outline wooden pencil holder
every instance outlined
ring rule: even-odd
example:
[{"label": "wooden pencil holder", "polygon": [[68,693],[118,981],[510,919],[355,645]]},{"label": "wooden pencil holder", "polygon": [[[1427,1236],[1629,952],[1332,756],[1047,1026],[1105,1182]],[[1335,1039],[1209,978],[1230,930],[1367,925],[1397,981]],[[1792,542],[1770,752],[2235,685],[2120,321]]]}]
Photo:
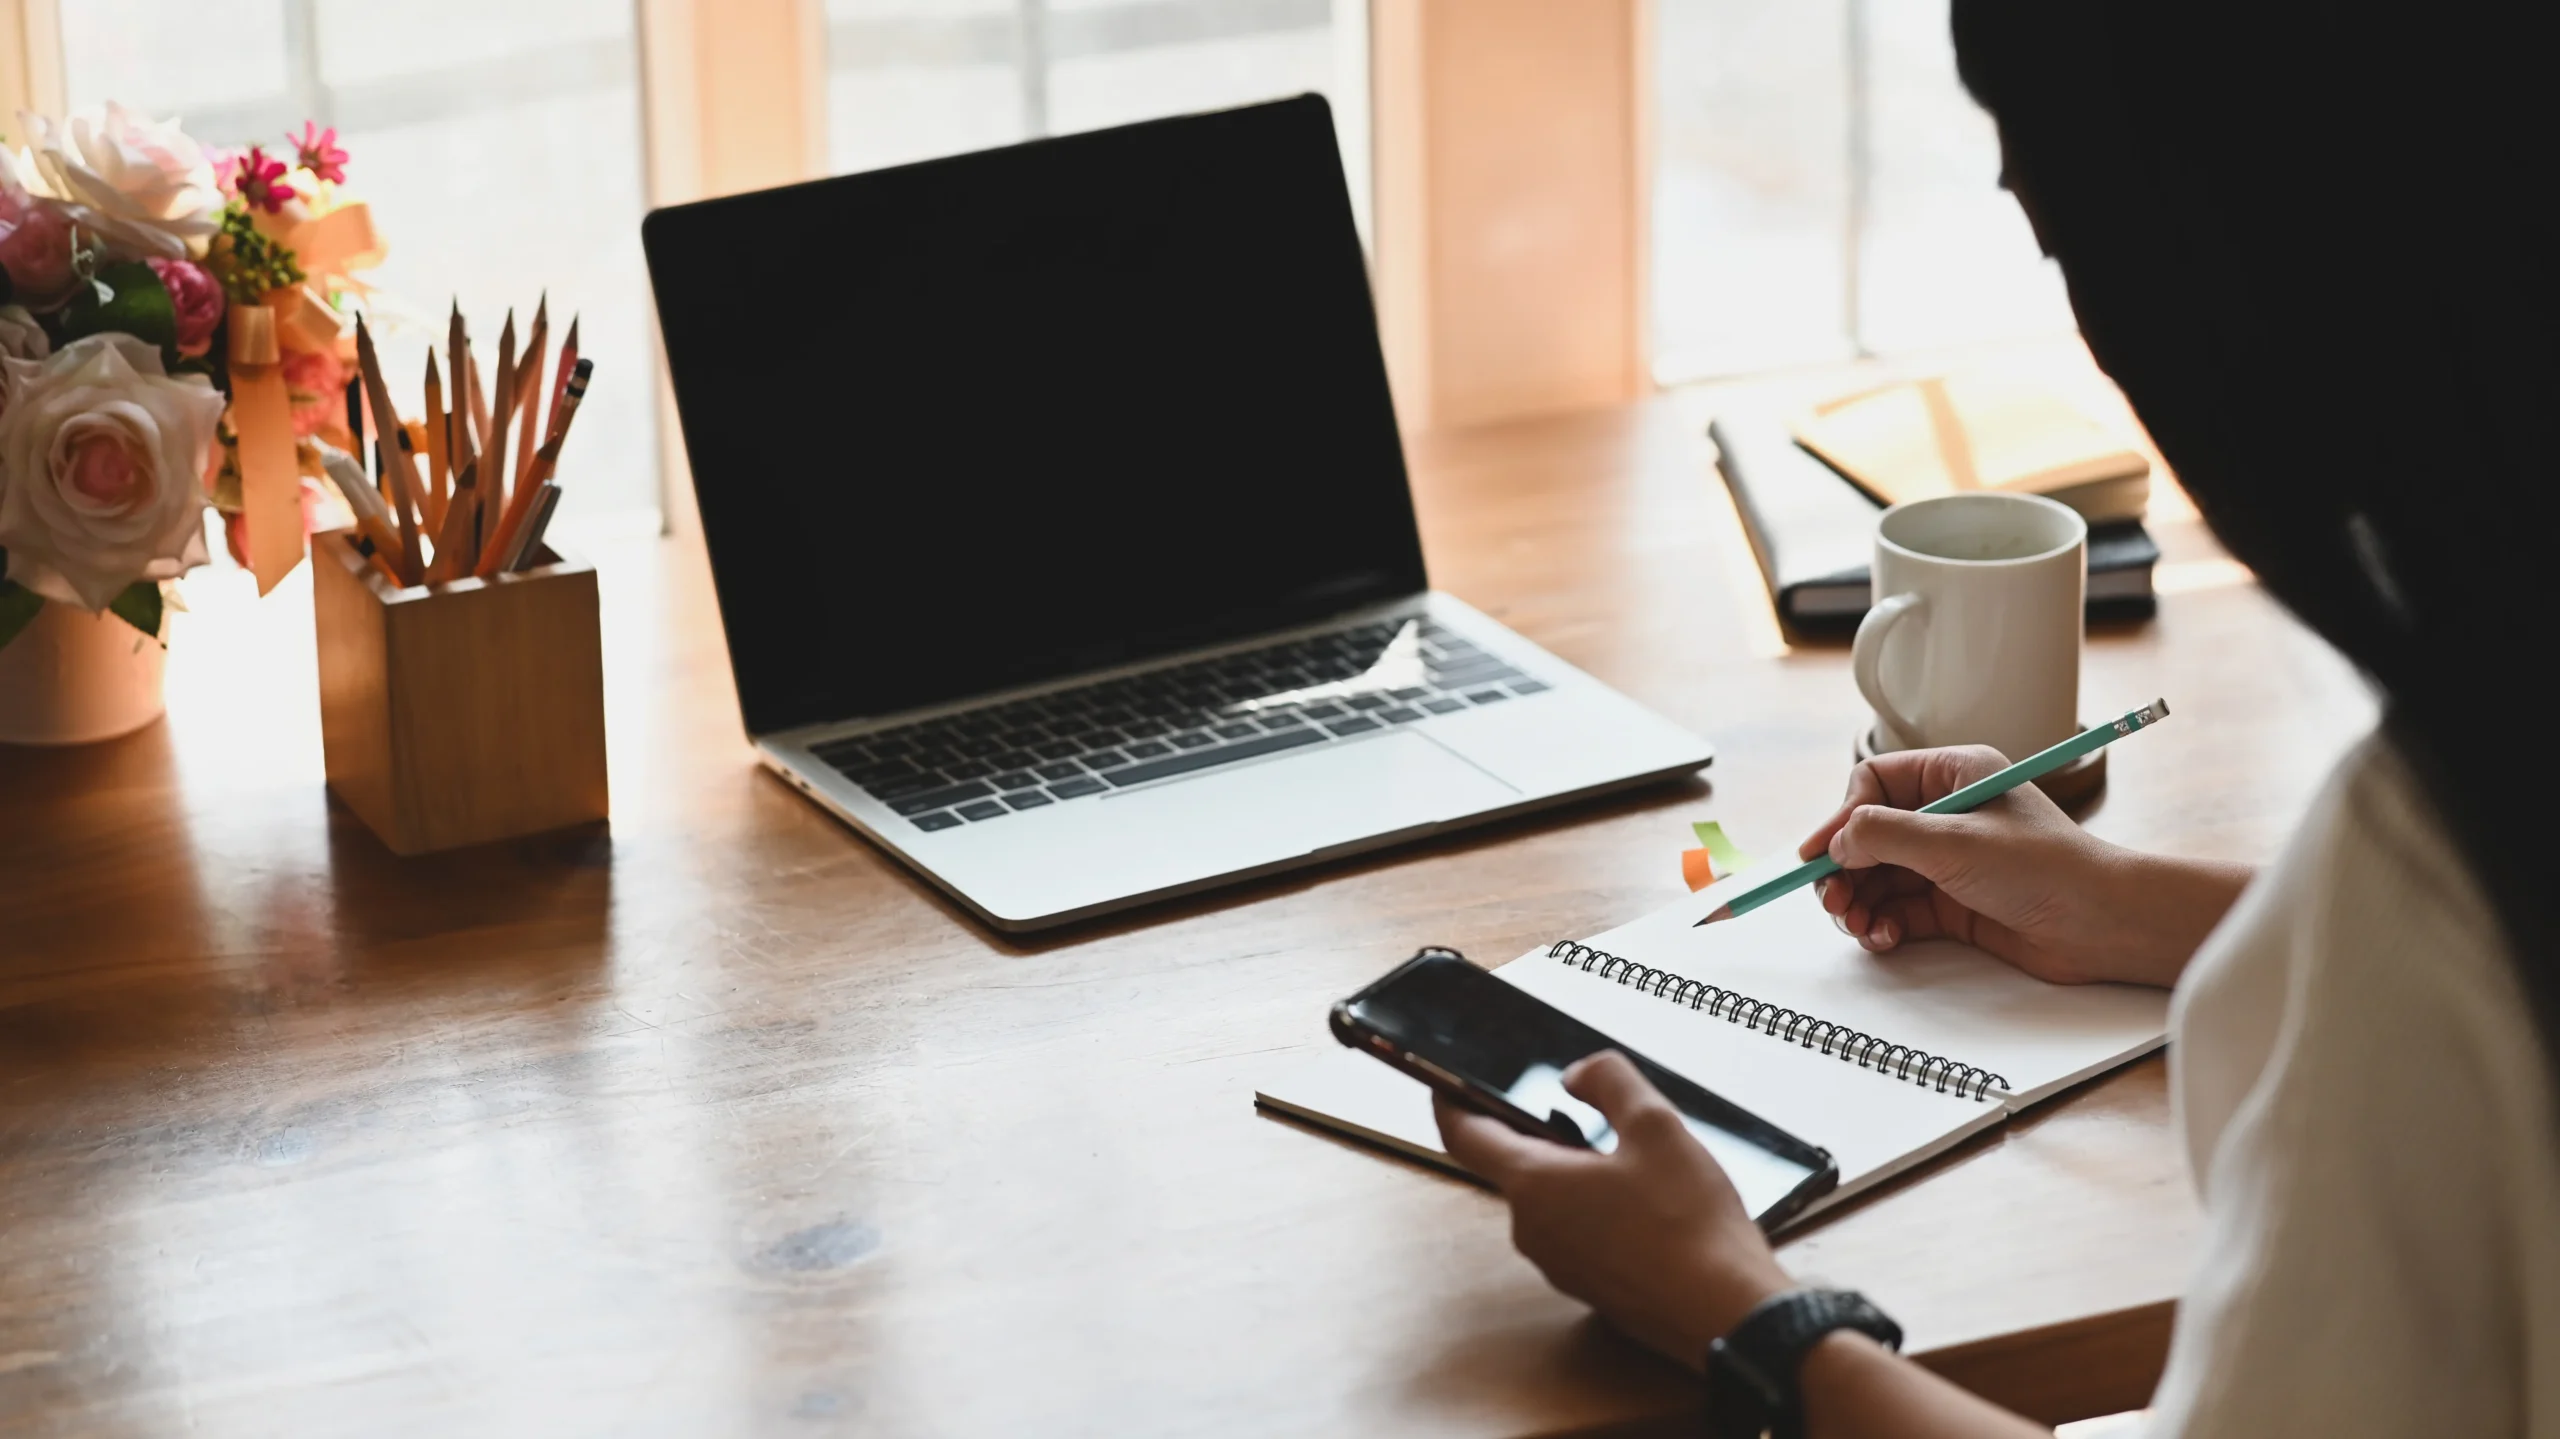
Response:
[{"label": "wooden pencil holder", "polygon": [[412,856],[608,818],[598,593],[593,567],[546,545],[534,569],[428,587],[396,587],[355,550],[356,531],[316,535],[312,549],[318,658],[327,777],[331,789],[396,853]]}]

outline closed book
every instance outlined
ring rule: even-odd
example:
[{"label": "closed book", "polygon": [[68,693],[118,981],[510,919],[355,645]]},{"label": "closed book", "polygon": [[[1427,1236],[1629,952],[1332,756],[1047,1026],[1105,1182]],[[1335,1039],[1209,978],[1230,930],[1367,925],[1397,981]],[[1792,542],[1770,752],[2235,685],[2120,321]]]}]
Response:
[{"label": "closed book", "polygon": [[[1800,445],[1784,422],[1773,415],[1738,407],[1719,414],[1709,427],[1719,471],[1732,496],[1780,617],[1787,625],[1810,634],[1853,629],[1871,603],[1869,566],[1881,504]],[[2157,612],[2151,576],[2160,550],[2138,520],[2091,526],[2086,609],[2091,620],[2142,619]]]},{"label": "closed book", "polygon": [[2093,525],[2139,520],[2148,500],[2150,464],[2145,456],[2054,392],[2038,385],[1992,375],[1954,374],[1890,382],[1822,403],[1794,421],[1794,438],[1853,483],[1887,504],[1970,490],[2043,495],[2074,507]]}]

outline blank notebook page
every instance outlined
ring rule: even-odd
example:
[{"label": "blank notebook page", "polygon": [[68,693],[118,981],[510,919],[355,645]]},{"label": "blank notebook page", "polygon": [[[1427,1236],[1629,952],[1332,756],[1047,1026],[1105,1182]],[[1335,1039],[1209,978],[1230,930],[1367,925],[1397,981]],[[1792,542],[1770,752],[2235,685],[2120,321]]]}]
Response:
[{"label": "blank notebook page", "polygon": [[[1871,955],[1836,927],[1810,890],[1787,895],[1751,913],[1699,929],[1693,922],[1748,885],[1737,880],[1589,940],[1590,947],[1904,1045],[2003,1075],[2016,1109],[2148,1052],[2166,1040],[2168,993],[2124,984],[2058,985],[2035,979],[1970,946],[1943,941],[1910,943],[1886,955]],[[1782,1043],[1763,1035],[1750,1035],[1766,1046]]]},{"label": "blank notebook page", "polygon": [[[1727,882],[1587,942],[1590,948],[2000,1074],[2010,1081],[2010,1094],[1985,1101],[1939,1092],[1620,983],[1538,949],[1494,971],[1497,976],[1835,1155],[1842,1183],[1823,1208],[1928,1158],[2026,1105],[2156,1048],[2165,1039],[2166,994],[2115,985],[2055,986],[2024,975],[1979,950],[1952,943],[1916,944],[1884,956],[1870,955],[1837,929],[1810,893],[1787,896],[1738,919],[1699,929],[1694,922],[1747,885]],[[1361,1053],[1340,1049],[1310,1057],[1257,1091],[1266,1105],[1445,1166],[1426,1087]]]},{"label": "blank notebook page", "polygon": [[[2005,1118],[2001,1104],[1952,1095],[1894,1079],[1599,978],[1551,958],[1541,949],[1495,971],[1498,976],[1781,1127],[1833,1153],[1845,1192],[1879,1180]],[[1382,1063],[1360,1056],[1361,1062],[1391,1074]]]}]

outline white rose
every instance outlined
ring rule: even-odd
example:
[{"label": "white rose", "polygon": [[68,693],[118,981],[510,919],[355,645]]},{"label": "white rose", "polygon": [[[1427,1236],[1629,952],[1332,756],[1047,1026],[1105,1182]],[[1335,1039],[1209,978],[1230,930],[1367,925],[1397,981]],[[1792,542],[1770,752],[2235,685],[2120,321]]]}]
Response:
[{"label": "white rose", "polygon": [[[41,361],[20,359],[6,354],[0,354],[0,420],[4,420],[8,408],[23,384],[41,368]],[[5,497],[9,474],[5,468],[0,468],[0,497]]]},{"label": "white rose", "polygon": [[51,353],[50,342],[41,326],[24,306],[15,304],[0,305],[0,357],[39,362]]},{"label": "white rose", "polygon": [[0,370],[14,371],[13,391],[0,418],[0,548],[8,552],[8,577],[49,598],[99,611],[136,580],[172,578],[206,559],[202,513],[208,503],[201,477],[225,400],[202,375],[167,376],[156,347],[126,334],[103,333],[69,343],[38,366],[0,359]]},{"label": "white rose", "polygon": [[75,115],[58,122],[21,111],[19,121],[30,141],[32,163],[47,192],[63,202],[70,218],[114,247],[137,256],[187,257],[192,244],[216,234],[222,199],[208,152],[171,120],[154,122],[111,102],[98,114]]},{"label": "white rose", "polygon": [[[0,416],[4,416],[8,405],[22,379],[40,369],[40,362],[52,352],[50,342],[41,327],[23,305],[0,305]],[[5,476],[0,474],[0,484],[5,484]]]}]

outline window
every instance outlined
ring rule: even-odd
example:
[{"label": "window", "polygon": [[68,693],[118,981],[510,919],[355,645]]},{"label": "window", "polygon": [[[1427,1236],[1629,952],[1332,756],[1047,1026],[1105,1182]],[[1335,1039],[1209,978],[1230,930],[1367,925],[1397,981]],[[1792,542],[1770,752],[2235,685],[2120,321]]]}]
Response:
[{"label": "window", "polygon": [[434,5],[352,0],[61,0],[65,87],[75,109],[113,99],[160,117],[175,114],[206,145],[278,144],[306,118],[337,129],[349,153],[349,187],[371,202],[391,255],[362,278],[382,291],[377,315],[388,379],[401,403],[414,406],[427,343],[441,340],[448,301],[460,296],[484,370],[492,367],[504,309],[515,306],[521,338],[538,295],[547,287],[556,343],[572,313],[581,317],[581,350],[597,360],[597,379],[563,460],[562,528],[573,533],[656,526],[659,500],[651,326],[637,228],[645,207],[633,5],[627,0],[442,0]]},{"label": "window", "polygon": [[1997,135],[1956,79],[1945,0],[1657,0],[1657,123],[1652,304],[1656,379],[1668,383],[1873,352],[1940,347],[1996,338],[2069,332],[2074,327],[2058,274],[2041,256],[2013,200],[1998,188]]},{"label": "window", "polygon": [[1365,0],[828,0],[830,167],[847,172],[1165,115],[1226,107],[1313,91],[1331,99],[1358,211],[1367,212],[1367,20]]}]

